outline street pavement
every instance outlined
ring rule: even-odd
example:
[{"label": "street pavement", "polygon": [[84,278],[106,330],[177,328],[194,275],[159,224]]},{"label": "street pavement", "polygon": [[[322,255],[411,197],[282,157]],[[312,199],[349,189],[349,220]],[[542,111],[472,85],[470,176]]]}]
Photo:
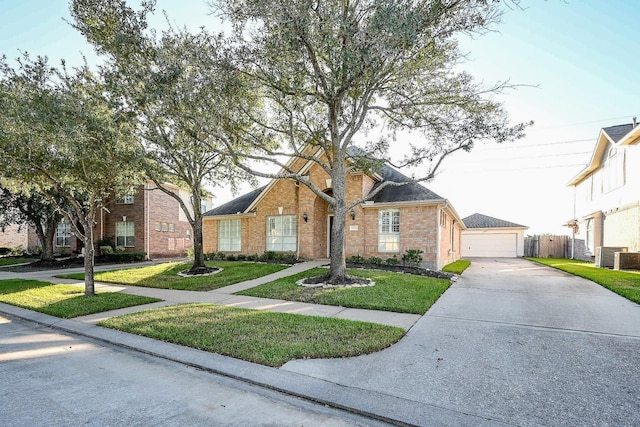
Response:
[{"label": "street pavement", "polygon": [[[85,336],[237,379],[393,423],[412,425],[494,425],[631,426],[640,424],[640,307],[589,281],[520,259],[474,259],[471,266],[436,303],[426,315],[418,319],[399,343],[375,354],[346,359],[292,360],[279,370],[94,326],[95,319],[63,320],[1,304],[0,312],[53,326],[60,330]],[[212,298],[232,298],[227,294],[208,292],[198,294]],[[270,302],[255,302],[261,309],[269,309]],[[385,316],[376,314],[372,318],[379,321]]]}]

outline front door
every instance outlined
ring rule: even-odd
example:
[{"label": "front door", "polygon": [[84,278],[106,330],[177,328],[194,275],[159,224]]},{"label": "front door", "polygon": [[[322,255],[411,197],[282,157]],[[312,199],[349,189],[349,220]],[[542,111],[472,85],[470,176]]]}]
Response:
[{"label": "front door", "polygon": [[329,214],[327,220],[327,257],[331,257],[331,240],[333,224],[334,216],[333,214]]}]

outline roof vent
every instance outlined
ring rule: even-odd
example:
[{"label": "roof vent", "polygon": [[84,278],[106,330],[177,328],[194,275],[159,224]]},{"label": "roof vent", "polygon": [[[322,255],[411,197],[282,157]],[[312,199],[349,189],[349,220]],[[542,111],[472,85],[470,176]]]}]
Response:
[{"label": "roof vent", "polygon": [[633,128],[635,129],[637,125],[637,117],[633,117]]}]

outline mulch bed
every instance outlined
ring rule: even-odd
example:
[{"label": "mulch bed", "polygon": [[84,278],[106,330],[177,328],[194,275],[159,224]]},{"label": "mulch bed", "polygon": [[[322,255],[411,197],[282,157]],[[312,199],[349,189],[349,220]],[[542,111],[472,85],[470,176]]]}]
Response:
[{"label": "mulch bed", "polygon": [[347,268],[351,268],[374,269],[395,272],[417,275],[449,280],[454,276],[453,274],[435,270],[431,270],[426,268],[405,266],[400,266],[369,264],[351,263],[347,263]]}]

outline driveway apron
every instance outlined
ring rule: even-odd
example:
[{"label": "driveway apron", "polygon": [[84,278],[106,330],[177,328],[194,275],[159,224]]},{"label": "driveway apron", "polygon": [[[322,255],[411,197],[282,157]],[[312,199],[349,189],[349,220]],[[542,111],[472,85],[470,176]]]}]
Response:
[{"label": "driveway apron", "polygon": [[[640,425],[640,307],[592,282],[521,259],[473,259],[471,266],[415,325],[397,345],[376,354],[341,360],[301,360],[289,362],[282,368],[346,386],[381,392],[415,402],[415,411],[421,411],[423,425],[445,424],[456,425],[463,418],[466,424],[585,426],[590,425]],[[441,416],[449,412],[451,423]],[[437,413],[438,420],[430,418]]]}]

